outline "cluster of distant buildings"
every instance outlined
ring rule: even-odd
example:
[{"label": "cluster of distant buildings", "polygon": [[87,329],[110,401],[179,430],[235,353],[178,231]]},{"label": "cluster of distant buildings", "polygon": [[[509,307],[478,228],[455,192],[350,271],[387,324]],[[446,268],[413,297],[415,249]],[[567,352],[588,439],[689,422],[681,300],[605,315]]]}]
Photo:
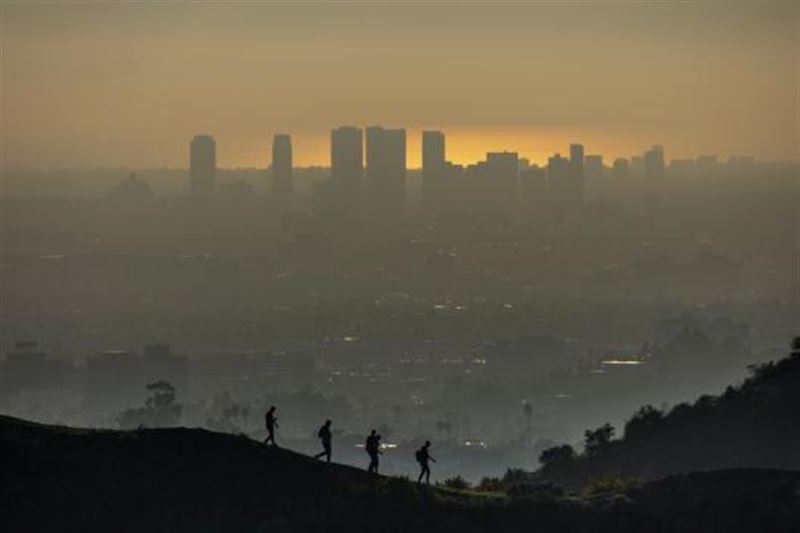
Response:
[{"label": "cluster of distant buildings", "polygon": [[[666,166],[663,146],[657,145],[630,159],[617,158],[607,168],[600,154],[585,154],[582,144],[570,144],[568,155],[554,154],[542,168],[513,152],[488,152],[484,161],[469,165],[455,164],[447,160],[445,134],[440,131],[422,131],[422,170],[421,195],[423,204],[432,207],[455,204],[493,207],[507,205],[511,199],[521,198],[527,202],[542,203],[544,198],[552,206],[566,210],[582,205],[587,195],[587,183],[598,182],[607,176],[621,181],[631,177],[642,177],[656,183],[665,176]],[[337,212],[370,211],[387,215],[403,213],[407,198],[406,130],[373,126],[364,128],[345,126],[332,129],[330,137],[330,170],[328,179],[314,185],[315,202],[320,211]],[[192,195],[198,197],[208,196],[231,185],[216,187],[216,142],[210,135],[196,135],[190,144],[190,182]],[[274,195],[290,195],[294,192],[292,140],[289,134],[276,134],[272,144],[271,191]],[[696,159],[673,161],[669,171],[678,174],[717,166],[717,156],[702,156]],[[730,160],[740,166],[753,165],[753,158],[741,157]]]},{"label": "cluster of distant buildings", "polygon": [[[569,158],[554,154],[545,169],[530,163],[515,152],[488,152],[485,161],[466,166],[454,164],[446,159],[445,134],[439,131],[423,131],[422,136],[422,195],[429,202],[452,197],[467,190],[481,197],[484,202],[509,199],[520,193],[527,195],[544,194],[546,187],[559,204],[579,204],[584,200],[586,175],[602,173],[602,156],[584,156],[583,145],[571,144]],[[331,133],[330,178],[317,189],[324,205],[353,208],[362,201],[378,212],[401,213],[406,200],[406,130],[374,126],[363,129],[347,126],[334,129]],[[191,193],[196,196],[210,195],[216,191],[216,142],[210,135],[198,135],[192,139],[190,149]],[[272,193],[278,195],[292,194],[293,190],[292,144],[289,134],[274,135],[272,150]],[[663,149],[656,147],[644,155],[648,175],[664,171]],[[627,160],[617,160],[614,169],[622,175],[627,173]]]}]

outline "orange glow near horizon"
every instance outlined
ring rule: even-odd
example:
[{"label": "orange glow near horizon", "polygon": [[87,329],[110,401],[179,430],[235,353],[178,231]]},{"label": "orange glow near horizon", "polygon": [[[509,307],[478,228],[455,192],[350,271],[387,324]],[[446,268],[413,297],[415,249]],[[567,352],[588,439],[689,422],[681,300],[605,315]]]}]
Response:
[{"label": "orange glow near horizon", "polygon": [[[606,164],[610,164],[617,157],[629,158],[634,155],[640,155],[654,144],[664,144],[656,135],[624,135],[599,128],[573,127],[549,128],[514,128],[497,126],[490,128],[407,128],[407,168],[412,169],[421,168],[421,135],[423,130],[437,130],[445,133],[447,159],[452,163],[466,165],[485,160],[486,152],[507,151],[516,152],[534,164],[545,166],[549,157],[556,153],[568,155],[570,143],[582,143],[587,154],[601,154]],[[229,141],[224,138],[217,137],[218,162],[221,168],[264,168],[270,164],[271,152],[271,137],[256,141],[248,140]],[[292,134],[294,166],[299,167],[320,166],[327,167],[330,163],[330,147],[329,132],[320,135],[306,134]],[[693,158],[705,152],[693,152],[689,146],[674,147],[667,145],[665,151],[668,159],[679,158]],[[651,142],[640,142],[641,138],[652,138]],[[721,157],[733,154],[721,153]],[[734,155],[750,155],[743,153]]]}]

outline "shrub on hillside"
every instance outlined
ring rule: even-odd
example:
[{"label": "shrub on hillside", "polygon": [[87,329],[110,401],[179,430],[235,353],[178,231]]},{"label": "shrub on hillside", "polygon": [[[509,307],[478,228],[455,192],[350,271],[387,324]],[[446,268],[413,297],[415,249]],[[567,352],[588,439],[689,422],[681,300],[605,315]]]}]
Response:
[{"label": "shrub on hillside", "polygon": [[570,445],[566,445],[555,446],[547,449],[542,452],[539,457],[540,463],[545,466],[550,465],[562,465],[570,462],[575,459],[576,454],[574,450]]},{"label": "shrub on hillside", "polygon": [[441,484],[445,487],[456,490],[468,490],[471,486],[469,482],[468,482],[459,475],[444,480]]},{"label": "shrub on hillside", "polygon": [[625,478],[621,476],[613,474],[609,474],[601,477],[595,478],[589,481],[582,491],[585,496],[593,496],[602,494],[619,493],[624,493],[640,485],[642,481],[636,478]]}]

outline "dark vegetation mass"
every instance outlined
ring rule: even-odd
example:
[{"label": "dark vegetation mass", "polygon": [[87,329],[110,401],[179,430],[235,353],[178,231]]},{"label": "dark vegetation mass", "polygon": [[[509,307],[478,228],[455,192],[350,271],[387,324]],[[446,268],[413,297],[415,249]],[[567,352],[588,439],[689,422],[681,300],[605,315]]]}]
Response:
[{"label": "dark vegetation mass", "polygon": [[794,354],[779,361],[752,367],[751,376],[740,385],[728,387],[720,396],[703,395],[692,404],[682,403],[665,412],[649,405],[639,409],[625,425],[623,438],[614,439],[614,428],[609,425],[585,431],[584,453],[578,454],[567,444],[545,450],[540,457],[543,466],[535,477],[569,487],[583,487],[591,480],[611,476],[649,480],[692,471],[746,467],[800,470],[800,346],[795,346]]}]

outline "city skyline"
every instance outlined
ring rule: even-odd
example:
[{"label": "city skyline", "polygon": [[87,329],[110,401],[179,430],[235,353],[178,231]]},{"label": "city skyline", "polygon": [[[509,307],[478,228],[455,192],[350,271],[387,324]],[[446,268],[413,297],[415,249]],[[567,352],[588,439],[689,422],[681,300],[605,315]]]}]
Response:
[{"label": "city skyline", "polygon": [[[358,182],[368,177],[369,139],[368,131],[400,135],[402,139],[401,146],[396,147],[406,155],[397,155],[406,170],[425,171],[427,157],[428,164],[437,174],[453,167],[467,168],[485,163],[487,159],[496,154],[513,153],[526,164],[547,168],[553,158],[558,158],[563,152],[567,159],[582,167],[585,158],[592,167],[590,174],[604,168],[612,169],[621,161],[641,160],[644,175],[651,177],[662,177],[666,165],[673,161],[682,163],[713,158],[715,163],[739,159],[758,160],[749,153],[720,153],[697,152],[684,155],[674,155],[670,149],[670,158],[664,157],[664,144],[647,144],[639,150],[624,154],[608,154],[595,145],[591,146],[593,152],[584,154],[585,142],[573,138],[547,152],[542,149],[535,151],[541,157],[530,157],[527,153],[494,143],[495,148],[476,154],[474,160],[456,160],[450,156],[450,152],[458,152],[458,145],[453,146],[449,130],[424,128],[414,132],[404,127],[391,128],[384,125],[340,125],[329,130],[326,140],[327,159],[310,165],[297,164],[294,134],[277,133],[272,136],[271,154],[266,160],[249,167],[232,167],[237,168],[272,168],[277,156],[281,159],[281,173],[289,173],[282,179],[291,181],[291,168],[328,168],[336,181],[349,179]],[[216,146],[217,138],[211,134],[195,134],[190,144],[190,148],[198,138],[211,138],[215,159],[219,158]],[[410,154],[416,154],[416,164],[409,164]],[[276,152],[276,142],[281,144],[280,152]],[[376,169],[372,174],[380,174],[384,169]],[[226,168],[223,164],[214,168]]]},{"label": "city skyline", "polygon": [[[657,142],[658,136],[654,136],[652,142],[637,140],[630,150],[613,147],[620,145],[599,134],[595,137],[565,134],[553,137],[543,136],[541,141],[533,139],[522,142],[513,130],[498,129],[496,133],[483,136],[474,135],[468,131],[437,126],[406,127],[399,124],[397,128],[404,130],[409,141],[406,147],[406,169],[411,170],[423,170],[422,136],[425,131],[445,132],[447,139],[447,161],[452,164],[466,166],[484,161],[488,152],[515,152],[533,164],[546,167],[552,154],[568,152],[569,145],[580,139],[581,144],[591,147],[593,154],[601,154],[605,165],[610,168],[616,158],[629,159],[643,154],[653,147],[667,144]],[[283,130],[277,130],[259,137],[258,146],[246,144],[244,148],[227,142],[225,138],[213,133],[208,133],[216,142],[217,168],[271,168],[274,137],[284,135]],[[322,134],[306,135],[290,133],[292,149],[292,168],[330,167],[331,157],[330,132],[345,126],[339,125],[330,128]],[[104,164],[87,162],[83,165],[43,166],[34,165],[23,167],[3,166],[4,171],[42,171],[66,169],[117,168],[155,168],[190,169],[190,163],[185,154],[185,144],[198,134],[190,132],[174,143],[177,153],[165,162],[148,164],[122,161]],[[789,158],[760,157],[752,151],[709,150],[687,147],[681,150],[670,145],[668,161],[691,159],[712,155],[723,161],[731,157],[752,157],[760,161],[795,163],[800,161]],[[245,153],[244,159],[233,159],[231,153]],[[356,126],[362,130],[369,126]],[[530,144],[528,148],[515,148]]]}]

